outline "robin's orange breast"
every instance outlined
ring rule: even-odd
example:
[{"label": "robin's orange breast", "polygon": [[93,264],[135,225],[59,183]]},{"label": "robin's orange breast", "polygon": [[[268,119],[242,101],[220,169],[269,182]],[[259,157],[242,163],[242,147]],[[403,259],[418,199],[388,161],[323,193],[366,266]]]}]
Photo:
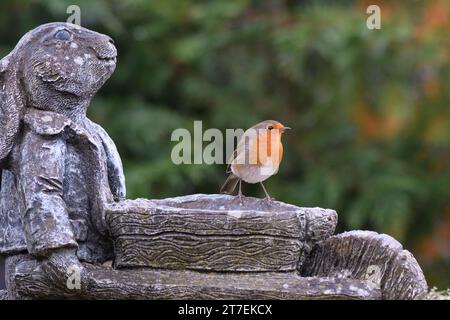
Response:
[{"label": "robin's orange breast", "polygon": [[231,165],[231,169],[233,173],[247,183],[256,183],[261,182],[273,175],[277,173],[283,154],[283,147],[281,141],[281,136],[279,133],[271,132],[265,130],[246,140],[245,145],[238,146],[235,160]]}]

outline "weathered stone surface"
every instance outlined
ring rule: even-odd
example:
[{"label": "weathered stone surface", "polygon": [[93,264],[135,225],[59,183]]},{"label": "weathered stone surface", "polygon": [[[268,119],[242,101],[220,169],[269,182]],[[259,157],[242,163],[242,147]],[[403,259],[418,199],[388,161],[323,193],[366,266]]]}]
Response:
[{"label": "weathered stone surface", "polygon": [[7,298],[7,291],[5,290],[0,290],[0,300],[6,300]]},{"label": "weathered stone surface", "polygon": [[59,298],[86,299],[378,299],[382,296],[379,287],[368,281],[340,278],[303,278],[294,272],[280,273],[205,273],[193,271],[158,270],[114,270],[86,264],[85,267],[89,270],[90,278],[87,290],[83,292],[55,287],[46,277],[35,260],[24,260],[16,265],[15,271],[12,277],[16,285],[17,294],[24,299],[29,297],[43,299]]},{"label": "weathered stone surface", "polygon": [[106,217],[112,237],[115,241],[115,266],[119,268],[130,267],[151,267],[156,268],[225,271],[292,271],[302,264],[309,253],[312,244],[333,234],[337,220],[336,211],[317,208],[301,208],[279,202],[269,203],[265,200],[247,197],[241,204],[236,198],[226,195],[206,195],[198,194],[182,197],[159,200],[129,200],[111,205],[107,210]]},{"label": "weathered stone surface", "polygon": [[421,269],[414,258],[398,241],[387,235],[369,231],[351,231],[336,235],[318,243],[314,247],[310,257],[301,270],[303,276],[334,277],[346,277],[357,279],[370,280],[380,286],[384,299],[408,299],[419,298],[427,292],[427,284]]}]

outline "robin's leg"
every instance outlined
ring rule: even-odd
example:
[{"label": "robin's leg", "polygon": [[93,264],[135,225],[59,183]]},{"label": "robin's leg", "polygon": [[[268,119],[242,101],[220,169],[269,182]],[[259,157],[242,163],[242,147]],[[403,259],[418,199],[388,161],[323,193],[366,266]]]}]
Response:
[{"label": "robin's leg", "polygon": [[237,196],[240,203],[244,202],[243,201],[244,196],[242,192],[242,181],[240,178],[239,183],[239,187],[238,194]]},{"label": "robin's leg", "polygon": [[266,196],[266,200],[269,202],[270,202],[274,199],[272,198],[271,198],[262,182],[260,182],[261,185],[263,189]]}]

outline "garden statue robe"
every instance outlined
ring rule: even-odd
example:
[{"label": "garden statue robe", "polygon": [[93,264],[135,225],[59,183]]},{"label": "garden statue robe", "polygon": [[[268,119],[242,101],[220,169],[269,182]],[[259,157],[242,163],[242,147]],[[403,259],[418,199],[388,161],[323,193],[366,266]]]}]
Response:
[{"label": "garden statue robe", "polygon": [[86,118],[83,128],[62,115],[52,112],[29,109],[24,118],[22,135],[11,153],[10,164],[3,173],[0,199],[1,203],[0,223],[3,227],[0,237],[0,254],[12,254],[26,251],[37,256],[46,255],[48,250],[61,247],[78,247],[77,254],[80,260],[90,262],[100,262],[112,258],[112,243],[108,238],[103,216],[104,204],[125,198],[124,178],[121,161],[113,142],[102,128]]}]

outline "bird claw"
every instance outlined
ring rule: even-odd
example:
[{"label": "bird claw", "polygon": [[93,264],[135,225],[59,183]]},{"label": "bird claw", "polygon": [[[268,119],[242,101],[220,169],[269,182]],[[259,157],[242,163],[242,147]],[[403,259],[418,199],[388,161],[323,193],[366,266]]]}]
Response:
[{"label": "bird claw", "polygon": [[243,205],[243,201],[245,197],[243,194],[239,194],[235,196],[233,200],[234,201],[238,200],[236,201],[238,201],[240,205]]},{"label": "bird claw", "polygon": [[265,200],[268,204],[272,204],[275,200],[275,198],[269,197],[265,197]]}]

